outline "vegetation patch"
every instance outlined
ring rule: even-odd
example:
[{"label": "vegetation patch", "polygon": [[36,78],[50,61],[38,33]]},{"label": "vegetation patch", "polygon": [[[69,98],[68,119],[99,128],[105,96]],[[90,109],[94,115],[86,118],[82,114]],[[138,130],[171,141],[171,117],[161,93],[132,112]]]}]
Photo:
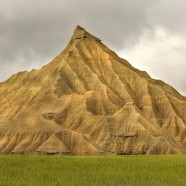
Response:
[{"label": "vegetation patch", "polygon": [[85,186],[145,186],[176,186],[174,185],[184,186],[186,182],[186,178],[185,174],[186,170],[186,156],[182,155],[149,155],[143,156],[139,155],[133,156],[76,156],[45,156],[23,155],[0,155],[0,186],[8,186],[6,185],[14,186]]}]

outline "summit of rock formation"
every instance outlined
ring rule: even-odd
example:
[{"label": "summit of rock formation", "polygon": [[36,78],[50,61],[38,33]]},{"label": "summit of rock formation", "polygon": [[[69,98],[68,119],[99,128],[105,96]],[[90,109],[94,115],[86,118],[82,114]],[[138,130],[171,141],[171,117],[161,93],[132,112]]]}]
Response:
[{"label": "summit of rock formation", "polygon": [[177,92],[174,88],[160,80],[154,80],[145,72],[137,69],[130,65],[128,61],[124,60],[102,43],[100,39],[90,34],[84,29],[79,26],[77,26],[69,43],[65,49],[52,61],[38,70],[19,72],[0,84],[0,153],[39,154],[150,154],[180,154],[186,152],[186,98]]},{"label": "summit of rock formation", "polygon": [[72,37],[72,40],[79,39],[88,38],[86,37],[94,39],[98,41],[102,41],[101,40],[92,35],[85,30],[85,29],[78,25],[74,31],[74,33]]}]

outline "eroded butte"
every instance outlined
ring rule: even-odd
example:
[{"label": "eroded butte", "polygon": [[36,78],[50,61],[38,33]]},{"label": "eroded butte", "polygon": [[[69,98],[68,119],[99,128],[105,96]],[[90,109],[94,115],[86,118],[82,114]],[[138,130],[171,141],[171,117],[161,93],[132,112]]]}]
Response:
[{"label": "eroded butte", "polygon": [[0,83],[0,153],[39,154],[75,154],[79,155],[84,154],[161,154],[174,153],[178,154],[186,152],[186,97],[182,96],[173,88],[167,84],[161,81],[152,79],[146,72],[136,69],[101,42],[101,40],[90,34],[78,25],[69,43],[62,53],[61,53],[52,61],[38,70],[26,71],[14,75],[5,82]]}]

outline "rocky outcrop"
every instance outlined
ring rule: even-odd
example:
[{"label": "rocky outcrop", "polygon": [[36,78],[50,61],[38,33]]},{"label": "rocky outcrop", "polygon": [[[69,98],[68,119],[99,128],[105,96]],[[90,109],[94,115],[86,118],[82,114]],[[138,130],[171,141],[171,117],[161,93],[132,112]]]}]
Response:
[{"label": "rocky outcrop", "polygon": [[125,60],[119,57],[102,43],[101,40],[90,34],[82,28],[78,26],[75,30],[70,42],[61,54],[48,64],[38,70],[27,71],[16,74],[4,82],[0,83],[0,153],[4,153],[67,154],[150,154],[186,153],[186,97],[182,96],[172,87],[161,81],[152,79],[148,74],[133,67]]}]

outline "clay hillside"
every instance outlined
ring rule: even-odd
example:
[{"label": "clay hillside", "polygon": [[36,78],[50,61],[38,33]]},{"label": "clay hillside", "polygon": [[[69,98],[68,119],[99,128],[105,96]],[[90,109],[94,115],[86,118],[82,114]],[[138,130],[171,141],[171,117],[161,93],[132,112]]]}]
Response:
[{"label": "clay hillside", "polygon": [[75,154],[79,155],[84,154],[151,154],[186,153],[186,97],[182,96],[172,87],[161,81],[152,79],[148,74],[133,67],[125,60],[120,58],[111,50],[104,45],[101,40],[90,34],[78,25],[69,43],[62,53],[57,56],[54,60],[39,70],[25,71],[12,76],[11,78],[4,82],[0,83],[0,153],[49,154]]}]

